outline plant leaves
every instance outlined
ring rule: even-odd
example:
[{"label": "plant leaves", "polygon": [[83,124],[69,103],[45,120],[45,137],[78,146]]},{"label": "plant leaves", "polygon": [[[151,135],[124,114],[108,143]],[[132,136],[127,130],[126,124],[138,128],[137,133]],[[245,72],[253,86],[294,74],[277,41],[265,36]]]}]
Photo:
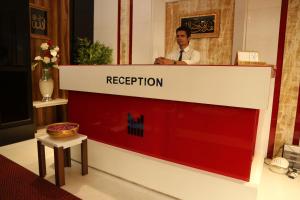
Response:
[{"label": "plant leaves", "polygon": [[111,64],[112,62],[112,54],[113,50],[109,47],[104,45],[104,44],[97,41],[95,43],[91,43],[87,38],[78,38],[77,53],[76,62],[79,64],[95,65],[96,64]]}]

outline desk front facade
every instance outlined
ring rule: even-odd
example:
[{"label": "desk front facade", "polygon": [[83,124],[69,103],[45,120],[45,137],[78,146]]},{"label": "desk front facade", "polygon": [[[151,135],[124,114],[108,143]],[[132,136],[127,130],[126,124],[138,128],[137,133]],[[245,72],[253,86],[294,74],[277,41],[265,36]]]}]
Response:
[{"label": "desk front facade", "polygon": [[[228,177],[235,183],[245,183],[237,180],[249,182],[251,178],[251,171],[257,137],[259,114],[268,108],[271,77],[271,68],[220,66],[82,66],[65,66],[60,69],[61,88],[69,90],[69,119],[80,124],[80,131],[100,145],[105,145],[97,149],[95,144],[95,155],[90,155],[90,163],[94,163],[95,167],[168,194],[181,198],[186,197],[193,187],[202,184],[185,180],[189,176],[184,172],[177,186],[182,188],[187,187],[185,191],[177,194],[173,193],[176,189],[168,188],[174,180],[168,177],[176,177],[168,168],[183,168],[196,174],[203,173],[205,177],[212,175],[214,180],[218,178],[222,181]],[[151,87],[126,81],[126,77],[163,77],[163,85]],[[105,158],[99,158],[99,152],[111,147],[114,156],[104,155],[110,157],[108,163],[120,162],[119,169],[108,164],[99,164],[98,159],[104,162]],[[119,77],[113,82],[109,82],[108,77]],[[148,160],[156,166],[148,168],[150,164],[143,161]],[[153,180],[146,174],[156,174]],[[128,154],[123,157],[118,157],[123,153]],[[140,159],[141,154],[145,155],[143,160]],[[168,167],[158,167],[162,164]],[[156,182],[166,182],[161,185]],[[202,178],[202,182],[207,182]],[[160,178],[164,180],[156,180]]]}]

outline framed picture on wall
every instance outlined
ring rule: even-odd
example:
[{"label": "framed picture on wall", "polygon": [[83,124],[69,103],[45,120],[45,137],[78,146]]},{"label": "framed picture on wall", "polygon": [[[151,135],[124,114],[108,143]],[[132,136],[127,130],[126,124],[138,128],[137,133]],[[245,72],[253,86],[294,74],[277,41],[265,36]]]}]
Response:
[{"label": "framed picture on wall", "polygon": [[47,8],[42,7],[31,4],[30,5],[30,28],[31,37],[38,38],[43,38],[48,39],[49,27],[49,13]]},{"label": "framed picture on wall", "polygon": [[186,26],[190,28],[192,33],[191,37],[194,38],[218,37],[219,37],[220,25],[220,11],[218,10],[213,10],[215,11],[203,12],[199,12],[192,15],[184,16],[180,17],[180,25],[182,26]]}]

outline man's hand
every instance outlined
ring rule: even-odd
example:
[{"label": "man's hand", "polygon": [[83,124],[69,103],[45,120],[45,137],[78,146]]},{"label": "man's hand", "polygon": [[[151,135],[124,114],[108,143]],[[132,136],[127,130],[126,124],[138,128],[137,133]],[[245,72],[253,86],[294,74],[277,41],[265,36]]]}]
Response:
[{"label": "man's hand", "polygon": [[163,57],[158,57],[157,59],[156,57],[154,64],[167,65],[174,64],[174,61]]},{"label": "man's hand", "polygon": [[159,64],[163,61],[160,61],[164,58],[163,57],[159,57],[155,59],[154,64]]}]

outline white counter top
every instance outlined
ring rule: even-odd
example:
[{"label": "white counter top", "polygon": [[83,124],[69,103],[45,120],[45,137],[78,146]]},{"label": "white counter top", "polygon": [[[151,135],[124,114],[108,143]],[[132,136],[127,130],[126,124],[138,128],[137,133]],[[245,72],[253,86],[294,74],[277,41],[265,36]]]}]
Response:
[{"label": "white counter top", "polygon": [[264,109],[268,108],[272,67],[263,67],[245,66],[241,67],[235,66],[185,66],[171,65],[167,66],[155,65],[105,65],[97,66],[59,66],[60,80],[60,88],[66,90],[83,91],[88,92],[129,96],[169,100],[227,106],[260,109]]}]

